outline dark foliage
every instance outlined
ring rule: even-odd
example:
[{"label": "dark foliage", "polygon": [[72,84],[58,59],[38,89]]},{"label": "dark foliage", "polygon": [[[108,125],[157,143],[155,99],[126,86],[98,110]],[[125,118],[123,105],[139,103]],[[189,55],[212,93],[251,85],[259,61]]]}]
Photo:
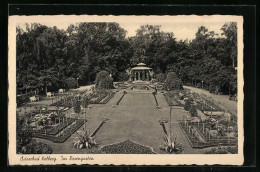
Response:
[{"label": "dark foliage", "polygon": [[167,77],[164,84],[164,89],[169,90],[179,89],[183,89],[183,84],[182,82],[174,72],[169,72],[167,75]]},{"label": "dark foliage", "polygon": [[96,82],[96,88],[99,89],[106,89],[113,88],[113,79],[111,78],[109,73],[105,71],[102,71],[98,73],[96,77],[95,84]]},{"label": "dark foliage", "polygon": [[[136,65],[138,62],[143,62],[153,69],[157,77],[158,81],[162,82],[164,79],[163,75],[170,72],[174,72],[180,79],[185,84],[202,87],[209,90],[213,93],[221,93],[234,95],[237,91],[237,74],[235,68],[237,65],[237,25],[233,22],[222,25],[221,32],[222,37],[218,37],[216,33],[210,31],[204,26],[200,26],[197,31],[195,39],[189,41],[185,40],[175,41],[174,33],[168,32],[162,32],[160,26],[152,25],[142,25],[137,31],[134,37],[126,38],[126,31],[120,27],[118,23],[82,23],[71,25],[65,30],[58,29],[57,27],[49,27],[35,23],[26,25],[26,29],[17,27],[16,31],[17,45],[17,91],[21,93],[26,93],[31,90],[37,90],[42,93],[47,92],[47,90],[54,91],[64,87],[75,88],[76,84],[75,79],[79,78],[80,85],[94,82],[97,74],[101,71],[106,71],[113,76],[115,81],[125,81],[127,77],[125,70]],[[67,81],[67,78],[74,78],[72,83]],[[181,82],[176,86],[181,88]],[[104,82],[111,82],[109,78]]]},{"label": "dark foliage", "polygon": [[108,154],[154,154],[154,152],[152,152],[151,148],[146,147],[135,143],[129,140],[128,140],[115,144],[103,147],[100,151]]}]

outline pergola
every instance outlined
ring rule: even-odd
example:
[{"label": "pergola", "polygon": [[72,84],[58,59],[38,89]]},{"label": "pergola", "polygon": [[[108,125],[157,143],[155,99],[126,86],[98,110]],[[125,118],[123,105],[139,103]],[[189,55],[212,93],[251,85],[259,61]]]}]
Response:
[{"label": "pergola", "polygon": [[152,78],[152,76],[150,75],[152,71],[152,68],[146,67],[146,64],[142,63],[138,63],[140,64],[137,64],[137,66],[132,68],[131,71],[131,81],[141,80],[144,81],[150,81]]}]

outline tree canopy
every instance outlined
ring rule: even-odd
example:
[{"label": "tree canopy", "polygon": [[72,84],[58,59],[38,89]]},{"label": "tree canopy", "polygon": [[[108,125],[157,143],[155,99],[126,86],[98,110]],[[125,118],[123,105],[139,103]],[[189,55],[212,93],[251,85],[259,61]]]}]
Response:
[{"label": "tree canopy", "polygon": [[[54,27],[48,27],[37,23],[27,24],[25,30],[18,26],[16,30],[17,46],[17,92],[24,92],[37,89],[41,92],[53,91],[59,88],[75,87],[75,79],[79,78],[79,85],[92,83],[96,80],[97,74],[102,71],[105,71],[113,76],[114,81],[127,80],[126,70],[141,62],[146,63],[149,67],[153,68],[155,75],[162,76],[170,72],[174,72],[184,84],[190,84],[207,88],[218,88],[222,93],[236,93],[236,72],[235,68],[237,65],[237,25],[233,22],[224,24],[221,29],[222,34],[218,35],[204,26],[200,26],[197,31],[195,39],[189,41],[185,40],[176,41],[174,33],[161,31],[161,26],[157,25],[142,25],[137,30],[135,36],[127,38],[126,31],[117,23],[95,23],[80,23],[71,25],[65,30]],[[73,81],[72,85],[69,81]]]}]

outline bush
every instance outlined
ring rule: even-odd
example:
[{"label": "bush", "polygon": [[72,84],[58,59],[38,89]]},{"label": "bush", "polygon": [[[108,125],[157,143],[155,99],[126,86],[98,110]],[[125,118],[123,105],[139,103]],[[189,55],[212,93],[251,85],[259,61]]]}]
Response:
[{"label": "bush", "polygon": [[80,113],[81,110],[80,105],[81,107],[81,102],[78,100],[74,102],[74,109],[75,113],[78,113],[76,114]]},{"label": "bush", "polygon": [[23,105],[22,104],[30,101],[29,95],[21,95],[16,97],[17,99],[16,98],[17,106]]},{"label": "bush", "polygon": [[84,108],[87,108],[90,102],[89,98],[86,96],[84,96],[83,99],[82,104]]},{"label": "bush", "polygon": [[198,115],[197,111],[195,107],[195,106],[192,105],[189,110],[189,113],[192,114],[190,115],[194,117]]},{"label": "bush", "polygon": [[162,73],[160,73],[156,75],[156,81],[159,82],[163,82],[161,83],[165,82],[166,76],[166,74]]},{"label": "bush", "polygon": [[109,73],[105,71],[102,71],[98,73],[96,77],[95,84],[96,82],[96,88],[99,89],[106,89],[113,88],[113,80],[109,75]]},{"label": "bush", "polygon": [[77,88],[77,79],[73,78],[74,77],[70,77],[65,80],[65,84],[67,89],[72,89]]},{"label": "bush", "polygon": [[189,99],[188,98],[185,102],[184,110],[185,109],[187,111],[189,111],[191,106],[191,100]]},{"label": "bush", "polygon": [[164,84],[164,89],[169,90],[179,89],[183,89],[183,84],[182,82],[174,72],[172,72],[168,73],[168,74]]}]

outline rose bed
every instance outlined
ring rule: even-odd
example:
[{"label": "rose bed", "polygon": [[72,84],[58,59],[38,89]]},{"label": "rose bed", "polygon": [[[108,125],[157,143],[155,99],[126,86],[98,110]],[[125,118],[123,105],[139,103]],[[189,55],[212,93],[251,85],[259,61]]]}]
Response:
[{"label": "rose bed", "polygon": [[111,154],[155,154],[151,148],[135,143],[130,140],[127,140],[122,142],[110,145],[105,146],[100,149],[100,150],[102,153]]}]

